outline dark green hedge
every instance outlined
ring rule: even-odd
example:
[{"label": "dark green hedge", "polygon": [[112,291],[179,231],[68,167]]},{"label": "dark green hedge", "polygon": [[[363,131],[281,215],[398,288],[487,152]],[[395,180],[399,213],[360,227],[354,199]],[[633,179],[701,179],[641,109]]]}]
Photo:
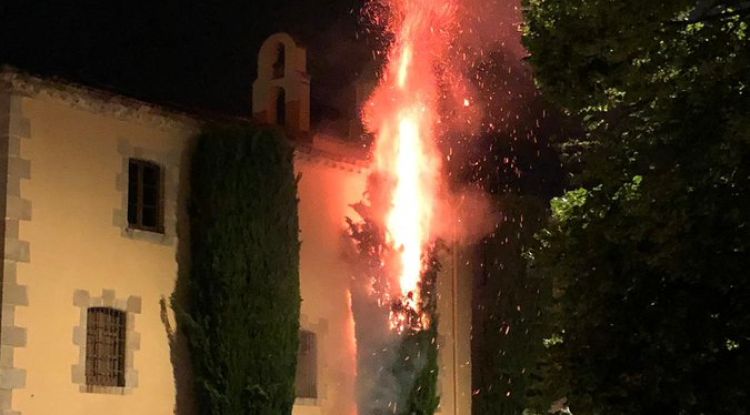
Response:
[{"label": "dark green hedge", "polygon": [[180,321],[187,332],[196,384],[196,391],[201,414],[227,415],[236,414],[269,415],[290,414],[293,404],[300,307],[297,183],[293,168],[293,150],[281,136],[247,126],[231,125],[208,127],[200,136],[192,163],[190,219],[191,229],[191,270],[186,286],[185,307],[176,304]]}]

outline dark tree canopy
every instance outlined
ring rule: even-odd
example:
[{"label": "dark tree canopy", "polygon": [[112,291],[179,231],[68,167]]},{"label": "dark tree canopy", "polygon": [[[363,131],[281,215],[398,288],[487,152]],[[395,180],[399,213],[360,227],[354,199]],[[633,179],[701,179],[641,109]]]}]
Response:
[{"label": "dark tree canopy", "polygon": [[548,338],[541,410],[552,400],[567,396],[573,414],[635,414],[660,413],[747,414],[750,337],[750,142],[750,43],[749,35],[750,9],[745,1],[636,1],[580,0],[561,2],[525,0],[525,40],[541,91],[567,112],[582,119],[587,132],[560,141],[577,187],[552,203],[553,217],[532,254],[535,272],[554,283],[553,328]]}]

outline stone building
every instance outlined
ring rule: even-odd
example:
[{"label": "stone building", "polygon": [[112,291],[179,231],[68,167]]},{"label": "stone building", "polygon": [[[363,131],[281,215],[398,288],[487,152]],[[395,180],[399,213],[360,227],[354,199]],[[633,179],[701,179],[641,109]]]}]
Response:
[{"label": "stone building", "polygon": [[[187,247],[186,195],[189,189],[187,165],[194,139],[202,124],[200,117],[79,85],[35,77],[7,67],[0,72],[0,178],[0,254],[4,259],[1,275],[0,378],[0,415],[93,414],[192,414],[189,374],[168,302],[184,264]],[[361,198],[368,167],[361,149],[316,132],[310,125],[310,79],[306,71],[306,53],[289,35],[277,34],[268,39],[261,49],[253,97],[254,117],[261,122],[280,125],[298,142],[294,165],[302,175],[300,186],[302,329],[295,414],[347,415],[354,403],[354,361],[350,357],[351,320],[347,299],[349,276],[342,252],[342,237],[350,204]],[[440,382],[442,414],[470,414],[470,278],[460,278],[460,253],[455,248],[440,279]]]}]

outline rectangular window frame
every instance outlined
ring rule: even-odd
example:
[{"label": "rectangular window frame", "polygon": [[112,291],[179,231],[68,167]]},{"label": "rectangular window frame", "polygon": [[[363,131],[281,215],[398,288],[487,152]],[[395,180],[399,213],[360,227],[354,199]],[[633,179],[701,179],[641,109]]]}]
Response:
[{"label": "rectangular window frame", "polygon": [[296,399],[309,400],[317,400],[319,396],[318,371],[318,341],[316,333],[308,330],[300,330],[299,335],[299,342],[297,368],[295,376],[295,393]]},{"label": "rectangular window frame", "polygon": [[[164,234],[164,170],[162,166],[152,161],[135,158],[128,158],[127,176],[128,178],[127,189],[126,218],[129,229]],[[144,225],[144,170],[147,168],[155,168],[158,173],[157,182],[156,215],[156,224],[153,226]],[[130,200],[131,184],[130,169],[135,166],[137,170],[136,185],[135,222],[131,221],[131,205]]]}]

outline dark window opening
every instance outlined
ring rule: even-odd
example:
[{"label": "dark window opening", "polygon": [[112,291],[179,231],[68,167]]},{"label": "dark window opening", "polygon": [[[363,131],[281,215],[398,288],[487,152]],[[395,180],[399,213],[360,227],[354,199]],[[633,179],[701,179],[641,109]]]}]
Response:
[{"label": "dark window opening", "polygon": [[317,398],[317,345],[315,333],[308,331],[300,331],[295,389],[297,398]]},{"label": "dark window opening", "polygon": [[157,232],[163,232],[162,219],[162,176],[161,169],[157,164],[142,160],[130,159],[129,163],[128,194],[128,224],[133,228]]},{"label": "dark window opening", "polygon": [[286,56],[285,51],[285,47],[283,44],[279,44],[277,50],[277,55],[276,60],[273,65],[273,79],[283,78],[285,75],[285,60]]},{"label": "dark window opening", "polygon": [[285,93],[284,89],[279,89],[277,93],[276,100],[276,122],[278,125],[285,126],[286,124],[286,100]]},{"label": "dark window opening", "polygon": [[126,334],[126,313],[115,309],[102,307],[88,308],[87,315],[86,371],[86,385],[125,387],[125,356]]}]

